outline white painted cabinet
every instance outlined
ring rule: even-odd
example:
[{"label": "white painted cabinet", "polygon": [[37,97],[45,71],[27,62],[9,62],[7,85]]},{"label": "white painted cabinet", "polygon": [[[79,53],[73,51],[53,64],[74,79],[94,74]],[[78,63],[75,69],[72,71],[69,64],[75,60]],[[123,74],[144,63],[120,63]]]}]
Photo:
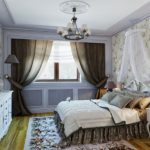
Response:
[{"label": "white painted cabinet", "polygon": [[12,120],[12,91],[0,91],[0,139],[6,134],[10,124]]}]

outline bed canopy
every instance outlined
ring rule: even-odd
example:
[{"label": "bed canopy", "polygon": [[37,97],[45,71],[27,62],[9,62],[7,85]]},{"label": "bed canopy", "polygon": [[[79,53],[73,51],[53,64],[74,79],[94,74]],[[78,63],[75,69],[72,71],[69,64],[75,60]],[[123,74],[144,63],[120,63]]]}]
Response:
[{"label": "bed canopy", "polygon": [[143,29],[137,29],[135,30],[131,30],[126,32],[125,44],[124,44],[122,61],[120,71],[119,71],[117,80],[119,83],[123,83],[124,82],[128,72],[129,67],[131,68],[131,72],[133,75],[133,80],[134,80],[139,83],[144,83],[142,84],[150,83],[150,52],[148,52],[148,48],[146,47],[142,37],[142,33],[146,31]]}]

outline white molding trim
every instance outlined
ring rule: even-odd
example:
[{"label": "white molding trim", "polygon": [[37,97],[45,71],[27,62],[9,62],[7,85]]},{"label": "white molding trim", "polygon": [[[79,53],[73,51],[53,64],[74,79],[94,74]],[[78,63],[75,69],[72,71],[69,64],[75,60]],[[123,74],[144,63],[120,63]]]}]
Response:
[{"label": "white molding trim", "polygon": [[[42,98],[42,103],[39,105],[37,107],[35,102],[34,105],[29,105],[27,106],[32,113],[50,112],[54,111],[54,110],[56,106],[57,105],[53,105],[54,99],[52,98],[50,98],[51,99],[50,102],[49,100],[49,91],[53,90],[57,91],[57,90],[61,91],[62,90],[66,90],[64,89],[69,90],[67,89],[71,90],[73,95],[72,94],[72,99],[74,100],[78,100],[79,98],[78,91],[83,90],[81,89],[85,90],[89,90],[96,91],[96,87],[93,86],[93,85],[86,83],[81,83],[77,85],[79,86],[71,86],[72,84],[70,85],[63,83],[64,86],[60,86],[59,88],[59,83],[57,83],[55,87],[54,82],[52,87],[51,83],[46,84],[50,86],[45,86],[45,84],[41,86],[37,86],[35,87],[31,85],[31,88],[30,86],[25,88],[23,91],[24,92],[28,92],[32,93],[32,91],[36,91],[38,90],[42,92],[41,94]],[[51,105],[50,103],[51,100],[52,103]],[[70,97],[69,94],[68,97]],[[65,98],[61,99],[64,100],[64,99]],[[35,101],[35,96],[34,99]]]},{"label": "white molding trim", "polygon": [[25,87],[24,90],[34,90],[36,89],[39,90],[37,89],[41,90],[45,88],[48,89],[66,89],[70,88],[72,89],[74,88],[87,89],[91,88],[90,89],[92,88],[95,89],[95,87],[91,84],[86,81],[82,81],[84,82],[73,82],[75,83],[71,82],[66,82],[68,83],[64,82],[46,82],[40,83],[36,82],[38,83],[35,82],[31,84],[30,85]]},{"label": "white molding trim", "polygon": [[[72,89],[73,91],[73,99],[78,99],[78,92],[80,89],[84,89],[86,90],[90,89],[91,90],[95,90],[96,88],[85,80],[80,81],[82,82],[75,82],[77,83],[72,82],[68,83],[63,82],[59,83],[54,82],[48,83],[41,83],[35,82],[29,85],[24,88],[24,91],[41,90],[42,92],[42,104],[41,102],[40,106],[36,106],[32,105],[28,106],[29,110],[33,113],[47,112],[54,111],[54,110],[56,106],[52,105],[49,105],[48,94],[48,90],[55,89]],[[8,30],[4,29],[3,32],[3,65],[3,75],[6,74],[11,75],[11,66],[7,64],[4,64],[4,61],[6,58],[11,52],[11,39],[35,39],[56,40],[62,40],[60,36],[55,33],[43,32],[39,31],[39,32],[32,31],[28,31],[24,30],[23,31],[17,30]],[[98,36],[92,36],[85,40],[80,41],[83,42],[101,43],[105,43],[106,49],[106,55],[105,53],[106,59],[106,74],[111,74],[112,70],[111,63],[112,65],[111,58],[111,39],[110,37]],[[10,89],[10,85],[8,81],[6,80],[4,80],[4,89]]]},{"label": "white molding trim", "polygon": [[28,107],[31,112],[34,113],[41,113],[45,112],[43,113],[50,112],[54,112],[54,111],[56,107],[56,105],[47,105],[47,107],[45,107],[37,106],[39,107],[35,106],[37,107],[31,106],[33,107]]},{"label": "white molding trim", "polygon": [[12,22],[14,23],[12,24],[16,24],[11,12],[10,13],[10,9],[6,0],[3,0],[5,6],[10,17]]},{"label": "white molding trim", "polygon": [[3,31],[1,27],[0,28],[0,79],[3,79]]},{"label": "white molding trim", "polygon": [[[43,31],[36,32],[38,31],[19,30],[7,29],[9,30],[4,29],[3,32],[4,38],[3,42],[4,40],[3,46],[4,44],[3,55],[3,63],[6,58],[11,52],[11,39],[37,39],[54,40],[62,40],[62,39],[57,33],[41,32]],[[105,43],[106,49],[106,56],[105,54],[106,60],[105,58],[106,64],[106,74],[112,74],[112,65],[111,67],[112,61],[112,57],[111,59],[112,52],[111,41],[111,37],[103,36],[90,36],[89,38],[79,41],[82,42],[101,43]],[[10,75],[11,73],[11,69],[10,65],[6,64],[4,64],[3,69],[3,75],[6,74]],[[10,89],[10,86],[6,79],[4,82],[4,89]],[[33,85],[36,87],[36,84]],[[45,86],[47,85],[42,84]]]}]

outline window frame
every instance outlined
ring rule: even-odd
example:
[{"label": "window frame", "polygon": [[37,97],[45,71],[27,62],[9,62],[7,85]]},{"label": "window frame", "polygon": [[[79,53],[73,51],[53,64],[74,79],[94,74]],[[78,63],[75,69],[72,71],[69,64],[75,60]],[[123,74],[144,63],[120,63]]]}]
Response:
[{"label": "window frame", "polygon": [[80,74],[78,70],[77,68],[77,73],[76,77],[78,78],[74,79],[59,79],[59,63],[58,62],[54,62],[54,79],[38,79],[34,82],[79,82],[80,80]]}]

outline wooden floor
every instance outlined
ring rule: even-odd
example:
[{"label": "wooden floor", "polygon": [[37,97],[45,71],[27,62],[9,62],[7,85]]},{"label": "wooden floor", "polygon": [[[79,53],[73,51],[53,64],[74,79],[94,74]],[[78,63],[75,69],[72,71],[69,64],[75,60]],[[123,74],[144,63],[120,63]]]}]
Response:
[{"label": "wooden floor", "polygon": [[[28,125],[29,118],[28,116],[26,117],[16,117],[13,119],[7,134],[0,142],[0,150],[23,150],[25,138],[26,137],[26,133]],[[129,141],[132,145],[133,145],[139,150],[150,150],[150,139],[136,139]],[[52,115],[52,113],[48,113],[46,114],[37,114],[32,116],[45,116]]]}]

